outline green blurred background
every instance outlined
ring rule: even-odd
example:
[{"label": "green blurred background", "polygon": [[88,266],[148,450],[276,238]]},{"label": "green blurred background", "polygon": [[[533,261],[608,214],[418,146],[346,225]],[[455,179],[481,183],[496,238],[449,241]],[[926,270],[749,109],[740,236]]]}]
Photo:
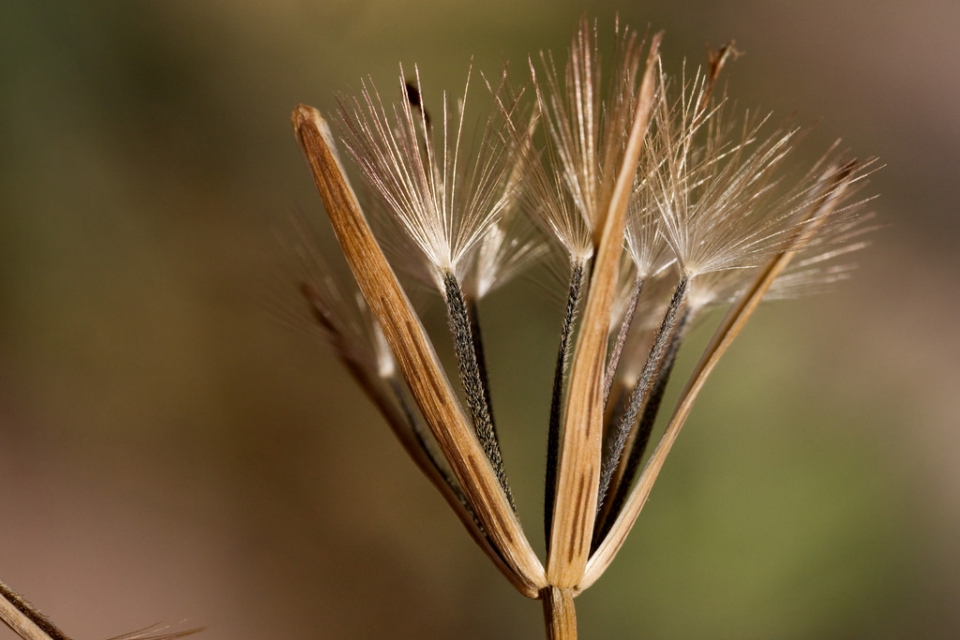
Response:
[{"label": "green blurred background", "polygon": [[[387,93],[401,63],[419,63],[426,87],[460,91],[468,64],[495,74],[507,58],[522,78],[527,54],[548,48],[562,55],[577,18],[586,10],[608,34],[616,11],[631,26],[666,30],[666,65],[674,71],[732,37],[746,54],[725,75],[736,101],[809,123],[823,117],[805,148],[814,154],[840,135],[854,153],[883,159],[870,187],[883,222],[853,279],[824,296],[770,304],[762,309],[712,377],[628,544],[604,578],[578,600],[582,638],[951,638],[960,636],[960,295],[957,242],[960,191],[960,5],[953,0],[786,0],[609,2],[328,0],[108,2],[0,0],[0,575],[78,639],[105,638],[159,621],[210,626],[203,638],[542,638],[541,606],[516,594],[479,552],[318,337],[276,319],[298,303],[293,283],[278,266],[290,257],[274,236],[300,208],[328,234],[321,207],[289,126],[289,111],[301,101],[329,111],[369,73]],[[538,547],[546,404],[559,303],[523,281],[491,297],[483,310],[505,456],[524,519]]]}]

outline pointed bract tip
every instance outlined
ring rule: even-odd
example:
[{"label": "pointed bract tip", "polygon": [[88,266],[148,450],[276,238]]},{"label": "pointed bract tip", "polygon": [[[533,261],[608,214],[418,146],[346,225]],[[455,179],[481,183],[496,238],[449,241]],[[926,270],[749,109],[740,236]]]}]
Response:
[{"label": "pointed bract tip", "polygon": [[327,126],[326,122],[320,113],[316,108],[303,104],[299,104],[294,109],[291,115],[291,121],[296,135],[300,140],[302,137],[302,131],[305,126],[309,126],[322,132]]},{"label": "pointed bract tip", "polygon": [[650,50],[648,57],[648,64],[652,64],[659,56],[660,54],[659,50],[664,36],[664,31],[656,32],[651,39]]}]

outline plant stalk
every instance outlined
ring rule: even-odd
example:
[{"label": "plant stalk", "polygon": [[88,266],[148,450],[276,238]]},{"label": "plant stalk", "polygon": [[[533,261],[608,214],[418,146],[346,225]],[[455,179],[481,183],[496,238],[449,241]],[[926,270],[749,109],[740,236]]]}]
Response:
[{"label": "plant stalk", "polygon": [[543,606],[547,640],[577,640],[577,628],[576,613],[572,590],[551,586],[541,589],[540,596]]},{"label": "plant stalk", "polygon": [[0,620],[24,640],[70,640],[51,621],[0,580]]}]

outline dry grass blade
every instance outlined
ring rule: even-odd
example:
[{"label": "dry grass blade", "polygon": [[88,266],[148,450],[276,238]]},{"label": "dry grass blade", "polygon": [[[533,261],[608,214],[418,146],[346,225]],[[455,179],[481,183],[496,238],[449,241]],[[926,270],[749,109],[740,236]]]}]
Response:
[{"label": "dry grass blade", "polygon": [[812,209],[806,225],[801,226],[793,242],[785,249],[775,255],[762,270],[756,280],[741,296],[736,304],[732,307],[715,333],[689,380],[666,430],[608,535],[591,558],[582,581],[578,586],[581,591],[592,585],[610,564],[624,542],[651,492],[654,483],[709,374],[758,306],[767,290],[797,252],[806,245],[821,226],[825,224],[849,187],[855,164],[851,162],[839,169],[833,168],[827,172],[824,181],[829,187]]},{"label": "dry grass blade", "polygon": [[476,513],[509,570],[507,577],[523,586],[521,592],[534,598],[546,582],[543,567],[526,538],[487,459],[462,411],[456,397],[419,320],[375,239],[348,182],[336,151],[329,127],[316,109],[302,105],[293,112],[293,124],[335,232],[360,288],[379,323],[423,415]]},{"label": "dry grass blade", "polygon": [[26,640],[54,640],[51,636],[47,634],[30,618],[18,609],[4,597],[0,596],[0,619],[13,631],[20,637]]},{"label": "dry grass blade", "polygon": [[173,640],[195,634],[205,630],[203,627],[174,631],[167,633],[162,633],[170,627],[156,625],[152,625],[139,630],[119,635],[108,640]]},{"label": "dry grass blade", "polygon": [[8,627],[25,640],[69,640],[69,638],[64,634],[41,613],[0,580],[0,618]]},{"label": "dry grass blade", "polygon": [[655,74],[661,37],[658,33],[652,40],[629,139],[609,207],[604,220],[581,332],[573,361],[563,434],[547,574],[551,585],[562,588],[574,587],[580,582],[587,563],[596,514],[597,492],[599,484],[602,437],[604,371],[611,310],[614,301],[623,242],[625,216],[644,139],[654,103]]}]

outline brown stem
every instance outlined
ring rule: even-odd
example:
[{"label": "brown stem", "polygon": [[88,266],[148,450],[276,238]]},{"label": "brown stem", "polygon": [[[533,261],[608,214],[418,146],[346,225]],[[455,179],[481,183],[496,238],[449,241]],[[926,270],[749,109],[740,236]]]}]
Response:
[{"label": "brown stem", "polygon": [[541,590],[540,595],[543,605],[547,640],[577,640],[577,629],[576,614],[572,590],[549,586]]},{"label": "brown stem", "polygon": [[53,623],[0,580],[0,621],[4,622],[7,626],[25,640],[70,640]]}]

